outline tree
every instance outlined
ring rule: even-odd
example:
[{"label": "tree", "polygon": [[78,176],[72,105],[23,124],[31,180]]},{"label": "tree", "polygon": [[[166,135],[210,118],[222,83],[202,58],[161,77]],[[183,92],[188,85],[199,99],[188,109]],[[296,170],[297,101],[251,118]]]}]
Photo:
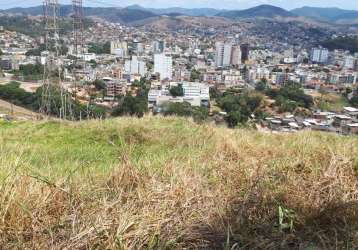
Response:
[{"label": "tree", "polygon": [[99,79],[97,79],[91,83],[95,86],[96,90],[100,91],[105,89],[106,87],[106,85],[104,81]]},{"label": "tree", "polygon": [[237,111],[233,111],[229,112],[225,119],[227,123],[229,128],[232,128],[236,127],[239,123],[243,123],[247,122],[248,118],[247,116],[243,116],[243,115],[240,110],[235,110]]},{"label": "tree", "polygon": [[264,77],[261,81],[256,84],[255,89],[257,91],[262,92],[266,92],[268,88],[267,81]]},{"label": "tree", "polygon": [[32,93],[28,92],[27,93],[24,89],[20,88],[20,83],[16,82],[11,82],[5,85],[0,85],[0,98],[8,101],[15,104],[16,105],[22,106],[27,108],[31,108],[36,98]]},{"label": "tree", "polygon": [[207,119],[209,113],[207,108],[203,107],[195,107],[191,106],[191,104],[187,102],[180,103],[176,103],[168,102],[162,106],[162,113],[166,116],[170,115],[174,115],[186,117],[193,117],[194,121],[199,122],[201,122]]},{"label": "tree", "polygon": [[354,107],[358,108],[358,96],[356,96],[350,99],[350,104]]},{"label": "tree", "polygon": [[238,123],[246,123],[252,113],[256,113],[260,111],[260,107],[263,99],[262,95],[251,92],[245,92],[239,95],[231,93],[226,93],[223,97],[218,99],[217,101],[220,108],[227,112],[227,115],[225,119],[230,128],[236,127]]},{"label": "tree", "polygon": [[97,62],[93,59],[91,59],[90,62],[89,62],[92,68],[96,68],[97,66]]},{"label": "tree", "polygon": [[147,102],[141,97],[134,97],[130,95],[126,95],[126,96],[122,98],[118,106],[115,107],[112,112],[111,115],[116,117],[117,116],[123,116],[127,115],[132,116],[143,117],[144,113],[148,111]]},{"label": "tree", "polygon": [[25,81],[38,80],[42,79],[44,67],[40,64],[27,64],[25,65],[20,65],[19,70],[17,71],[13,71],[15,78],[18,77],[22,76]]},{"label": "tree", "polygon": [[180,96],[184,96],[184,91],[182,87],[180,86],[173,86],[175,87],[171,87],[169,91],[172,96],[175,97]]},{"label": "tree", "polygon": [[88,52],[90,53],[101,54],[110,54],[110,42],[105,42],[107,43],[91,43],[89,46]]},{"label": "tree", "polygon": [[172,115],[185,116],[187,117],[192,115],[192,108],[189,102],[177,103],[169,102],[165,104],[164,104],[162,108],[163,110],[163,114],[166,115]]},{"label": "tree", "polygon": [[211,99],[215,99],[221,97],[222,95],[222,93],[215,87],[210,87],[209,90],[210,97]]},{"label": "tree", "polygon": [[208,108],[204,107],[194,107],[193,109],[192,116],[194,120],[194,121],[199,122],[201,122],[207,120],[208,116],[209,116],[209,112]]},{"label": "tree", "polygon": [[195,81],[200,79],[200,72],[194,69],[191,71],[190,80],[190,81],[195,82]]},{"label": "tree", "polygon": [[310,108],[313,104],[313,98],[310,96],[305,94],[300,84],[292,82],[289,82],[278,91],[277,95],[276,100],[281,97],[288,100],[296,102],[297,106],[308,108]]},{"label": "tree", "polygon": [[297,102],[287,99],[281,96],[279,96],[276,101],[276,102],[279,107],[279,111],[282,112],[291,112],[295,111],[298,106]]}]

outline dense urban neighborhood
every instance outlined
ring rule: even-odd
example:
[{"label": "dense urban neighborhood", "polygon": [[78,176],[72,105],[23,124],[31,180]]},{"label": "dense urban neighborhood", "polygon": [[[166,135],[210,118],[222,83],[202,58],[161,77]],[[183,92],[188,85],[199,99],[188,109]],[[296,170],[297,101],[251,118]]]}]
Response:
[{"label": "dense urban neighborhood", "polygon": [[[25,32],[21,27],[0,25],[1,73],[0,98],[36,112],[42,109],[45,89],[55,98],[48,106],[45,113],[54,117],[75,119],[104,118],[111,116],[141,116],[145,114],[191,116],[198,122],[208,122],[236,127],[241,124],[255,127],[263,131],[295,132],[302,129],[319,130],[348,134],[357,133],[358,95],[358,67],[357,30],[352,28],[343,30],[333,26],[322,27],[320,23],[270,19],[246,20],[236,21],[227,17],[212,17],[215,28],[208,23],[207,17],[163,16],[155,21],[134,25],[119,21],[110,21],[105,17],[93,17],[86,19],[79,30],[70,30],[67,17],[61,17],[62,28],[56,41],[49,37],[43,37],[37,26],[41,25],[42,16],[12,13],[1,13],[3,19],[17,20],[30,19],[34,27]],[[63,90],[68,94],[65,105],[70,107],[60,107]],[[10,119],[11,114],[4,112],[1,116]],[[170,25],[173,20],[184,25]],[[260,6],[256,8],[265,9],[269,6]]]}]

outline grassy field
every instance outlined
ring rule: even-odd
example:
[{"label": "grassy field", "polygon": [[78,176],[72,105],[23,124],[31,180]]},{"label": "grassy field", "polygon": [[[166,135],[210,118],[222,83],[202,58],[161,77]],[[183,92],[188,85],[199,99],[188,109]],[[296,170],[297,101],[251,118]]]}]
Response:
[{"label": "grassy field", "polygon": [[206,125],[197,125],[188,120],[177,118],[160,118],[146,117],[142,119],[128,118],[74,123],[68,122],[26,122],[0,123],[0,249],[246,249],[358,249],[358,138],[321,133],[305,132],[294,134],[264,134],[253,130],[217,128]]},{"label": "grassy field", "polygon": [[315,100],[317,108],[318,108],[324,111],[338,112],[342,112],[343,108],[349,106],[350,106],[349,101],[344,97],[337,94],[330,93],[326,93],[328,94],[319,95]]}]

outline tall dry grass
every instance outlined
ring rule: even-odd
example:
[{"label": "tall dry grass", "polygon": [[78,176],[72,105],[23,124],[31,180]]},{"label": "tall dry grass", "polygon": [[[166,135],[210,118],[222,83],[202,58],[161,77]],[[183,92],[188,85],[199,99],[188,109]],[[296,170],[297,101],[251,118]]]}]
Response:
[{"label": "tall dry grass", "polygon": [[34,124],[24,123],[4,128],[0,134],[0,189],[0,244],[3,249],[266,249],[354,249],[358,247],[358,138],[307,132],[287,135],[264,134],[251,130],[231,130],[203,125],[196,125],[187,120],[175,118],[147,118],[141,120],[129,119],[75,123],[44,123]]}]

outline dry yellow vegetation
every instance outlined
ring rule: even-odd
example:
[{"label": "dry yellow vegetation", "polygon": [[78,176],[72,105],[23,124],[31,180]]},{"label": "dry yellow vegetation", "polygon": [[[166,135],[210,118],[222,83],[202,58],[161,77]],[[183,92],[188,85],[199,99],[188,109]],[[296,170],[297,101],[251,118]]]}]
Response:
[{"label": "dry yellow vegetation", "polygon": [[266,249],[358,249],[358,138],[312,132],[302,132],[294,134],[267,134],[245,129],[232,130],[204,125],[197,125],[187,119],[146,117],[142,119],[127,118],[102,121],[73,122],[40,122],[0,123],[0,244],[2,249]]}]

